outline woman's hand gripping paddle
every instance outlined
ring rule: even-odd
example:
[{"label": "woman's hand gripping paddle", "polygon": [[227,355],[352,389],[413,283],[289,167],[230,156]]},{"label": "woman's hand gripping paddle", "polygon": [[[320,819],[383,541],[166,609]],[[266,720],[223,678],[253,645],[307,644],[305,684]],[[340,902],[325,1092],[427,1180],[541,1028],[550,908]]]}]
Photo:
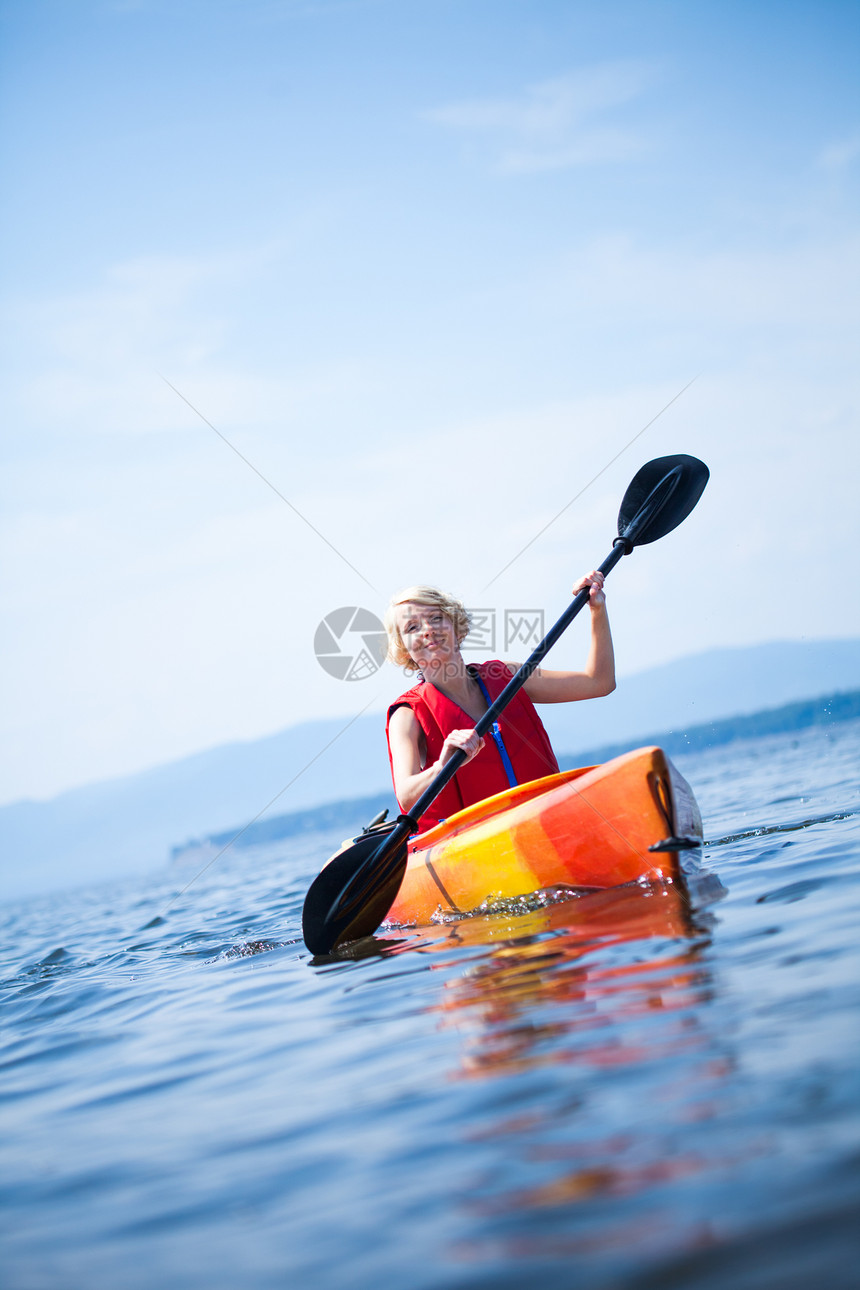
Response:
[{"label": "woman's hand gripping paddle", "polygon": [[[383,834],[369,833],[333,858],[310,886],[303,908],[303,938],[310,952],[319,955],[330,953],[338,945],[371,934],[381,924],[397,895],[406,868],[409,836],[417,832],[417,822],[467,758],[465,752],[457,750],[413,806],[412,815],[401,814],[391,829]],[[653,459],[639,470],[626,491],[618,515],[618,533],[611,552],[599,567],[604,576],[637,546],[651,543],[675,529],[694,509],[709,479],[709,470],[700,460],[684,454]],[[477,734],[483,737],[588,600],[590,588],[583,588],[475,726]]]}]

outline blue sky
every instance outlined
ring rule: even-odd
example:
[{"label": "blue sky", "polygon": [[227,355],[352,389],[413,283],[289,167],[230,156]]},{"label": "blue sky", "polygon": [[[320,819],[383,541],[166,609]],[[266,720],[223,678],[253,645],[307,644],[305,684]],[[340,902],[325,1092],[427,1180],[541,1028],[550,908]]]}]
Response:
[{"label": "blue sky", "polygon": [[[645,459],[681,450],[703,457],[713,477],[698,510],[676,534],[622,562],[609,587],[620,675],[715,646],[860,635],[856,580],[858,447],[858,222],[860,8],[854,3],[585,3],[542,0],[173,0],[114,3],[0,3],[4,376],[2,526],[3,801],[38,796],[312,718],[383,708],[401,681],[391,667],[360,683],[337,682],[313,657],[314,628],[332,608],[360,604],[380,614],[391,590],[420,579],[453,588],[471,605],[544,609],[549,622],[565,607],[572,578],[608,553],[623,489]],[[554,655],[559,666],[582,659],[585,632],[574,627]],[[562,515],[488,588],[491,579],[560,511]],[[695,377],[693,384],[640,436],[639,432]]]}]

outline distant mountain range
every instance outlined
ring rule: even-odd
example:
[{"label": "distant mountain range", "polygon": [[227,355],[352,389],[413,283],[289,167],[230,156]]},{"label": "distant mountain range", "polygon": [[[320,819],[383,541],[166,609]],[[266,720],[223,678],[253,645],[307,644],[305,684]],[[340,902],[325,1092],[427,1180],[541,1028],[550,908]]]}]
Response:
[{"label": "distant mountain range", "polygon": [[[391,795],[382,717],[378,715],[307,722],[260,740],[225,745],[139,774],[71,790],[47,802],[21,802],[0,808],[0,896],[6,899],[163,865],[171,849],[189,839],[216,834],[261,817],[278,815],[351,799]],[[714,650],[624,678],[613,696],[591,703],[545,706],[540,710],[557,752],[569,764],[586,761],[587,750],[640,743],[659,732],[668,736],[713,722],[860,687],[860,640],[774,642],[754,647]]]},{"label": "distant mountain range", "polygon": [[[357,833],[384,809],[394,819],[398,808],[390,788],[384,793],[336,802],[298,812],[267,818],[172,848],[171,861],[181,863],[203,863],[229,847],[241,850],[308,833],[341,829],[345,835]],[[682,732],[655,734],[641,739],[643,746],[658,745],[674,757],[726,744],[733,741],[789,732],[860,719],[860,689],[798,702],[752,714],[704,724]],[[580,754],[575,758],[568,755],[559,758],[561,770],[605,762],[629,750],[630,743],[606,746]]]}]

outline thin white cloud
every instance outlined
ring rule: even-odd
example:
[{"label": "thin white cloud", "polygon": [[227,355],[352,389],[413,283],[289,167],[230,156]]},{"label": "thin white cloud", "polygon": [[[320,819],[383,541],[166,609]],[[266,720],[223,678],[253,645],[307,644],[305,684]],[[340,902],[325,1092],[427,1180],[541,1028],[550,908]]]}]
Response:
[{"label": "thin white cloud", "polygon": [[96,280],[70,293],[36,292],[0,300],[0,317],[10,337],[6,355],[7,413],[20,443],[33,431],[57,437],[121,436],[175,432],[177,425],[196,425],[194,417],[158,379],[163,373],[228,434],[232,425],[288,423],[304,410],[342,399],[338,391],[361,380],[354,362],[326,356],[286,370],[265,371],[237,364],[234,351],[242,308],[263,273],[282,271],[280,247],[274,243],[206,259],[190,256],[144,256],[107,266]]},{"label": "thin white cloud", "polygon": [[849,167],[860,158],[860,130],[853,135],[839,140],[835,140],[823,148],[818,157],[818,164],[824,169],[832,171],[843,170]]},{"label": "thin white cloud", "polygon": [[575,317],[604,318],[616,331],[624,318],[644,329],[649,323],[692,331],[704,347],[711,338],[746,340],[752,335],[760,353],[764,348],[778,350],[791,328],[804,342],[813,323],[820,341],[824,336],[833,351],[854,334],[860,322],[860,238],[853,233],[836,241],[813,240],[753,250],[734,246],[703,252],[690,245],[654,246],[620,235],[597,238],[549,265],[532,289],[543,306],[554,296],[558,306]]},{"label": "thin white cloud", "polygon": [[523,173],[567,168],[579,165],[627,160],[638,155],[648,146],[641,132],[623,125],[605,124],[601,117],[636,100],[655,79],[654,67],[641,61],[623,60],[585,68],[535,84],[513,97],[463,100],[425,112],[425,118],[467,137],[486,137],[495,156],[495,166],[505,173]]}]

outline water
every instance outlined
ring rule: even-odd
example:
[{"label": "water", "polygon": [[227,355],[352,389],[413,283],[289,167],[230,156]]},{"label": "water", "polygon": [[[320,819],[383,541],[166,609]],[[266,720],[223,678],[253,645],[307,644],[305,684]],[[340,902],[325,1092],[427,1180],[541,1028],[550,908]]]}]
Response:
[{"label": "water", "polygon": [[255,1286],[358,1290],[387,1282],[419,1290],[441,1287],[772,1288],[857,1285],[860,1160],[858,916],[860,912],[860,722],[721,748],[678,762],[697,792],[706,821],[705,877],[693,883],[693,919],[674,887],[618,890],[524,913],[482,917],[415,932],[381,934],[352,959],[314,964],[299,941],[301,903],[308,883],[337,838],[316,837],[222,859],[176,899],[188,871],[32,900],[0,910],[3,1020],[0,1056],[0,1277],[8,1290]]}]

